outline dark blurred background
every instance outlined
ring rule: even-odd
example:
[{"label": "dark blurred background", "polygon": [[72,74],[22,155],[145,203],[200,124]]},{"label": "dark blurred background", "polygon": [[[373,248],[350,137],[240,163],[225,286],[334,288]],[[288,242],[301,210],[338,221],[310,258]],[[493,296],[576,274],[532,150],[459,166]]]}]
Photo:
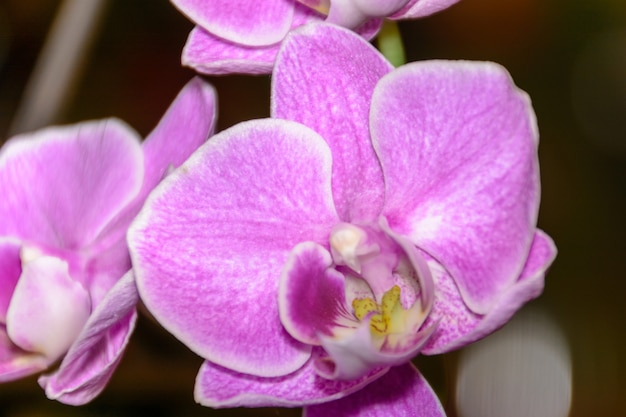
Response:
[{"label": "dark blurred background", "polygon": [[[552,321],[551,333],[562,334],[567,346],[556,356],[569,365],[573,379],[570,417],[626,416],[626,220],[626,3],[622,0],[462,0],[457,5],[430,18],[400,23],[409,61],[428,59],[463,59],[496,61],[506,67],[519,87],[531,94],[541,134],[540,154],[543,190],[539,224],[556,242],[560,253],[547,277],[545,293],[528,307]],[[107,0],[95,30],[73,90],[52,121],[55,125],[113,116],[122,118],[144,136],[153,128],[177,92],[195,73],[180,66],[180,51],[192,25],[165,0]],[[201,360],[147,318],[143,316],[121,364],[103,395],[85,407],[74,408],[47,400],[33,377],[0,385],[0,417],[87,416],[298,416],[300,410],[278,409],[248,410],[213,410],[196,405],[193,400],[193,383]],[[6,140],[15,129],[15,121],[29,78],[61,0],[1,0],[0,5],[0,141]],[[269,77],[232,76],[209,78],[219,94],[219,131],[243,120],[269,116]],[[475,415],[456,408],[455,392],[463,351],[437,357],[418,358],[417,363],[441,397],[450,415]]]}]

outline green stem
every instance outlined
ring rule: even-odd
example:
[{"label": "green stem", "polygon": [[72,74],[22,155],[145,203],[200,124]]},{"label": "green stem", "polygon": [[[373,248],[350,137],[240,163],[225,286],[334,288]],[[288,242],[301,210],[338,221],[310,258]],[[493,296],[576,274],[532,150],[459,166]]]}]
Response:
[{"label": "green stem", "polygon": [[378,48],[385,57],[396,67],[403,65],[406,61],[405,53],[401,35],[399,31],[397,22],[385,19],[377,38]]}]

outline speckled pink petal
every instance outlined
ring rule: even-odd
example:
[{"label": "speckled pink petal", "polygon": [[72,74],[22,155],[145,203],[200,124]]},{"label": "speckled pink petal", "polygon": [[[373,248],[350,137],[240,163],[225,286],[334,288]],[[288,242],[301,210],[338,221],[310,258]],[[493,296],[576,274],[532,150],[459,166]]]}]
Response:
[{"label": "speckled pink petal", "polygon": [[206,361],[202,366],[196,379],[195,391],[194,395],[197,402],[203,405],[215,408],[236,407],[257,407],[278,406],[293,407],[330,401],[344,397],[360,389],[385,374],[387,369],[379,369],[357,380],[349,381],[333,381],[318,376],[313,366],[313,362],[325,353],[320,349],[315,347],[311,360],[295,372],[281,377],[265,378],[237,373],[218,366]]},{"label": "speckled pink petal", "polygon": [[364,39],[345,29],[332,25],[320,23],[307,25],[291,33],[284,42],[278,57],[272,81],[272,117],[293,120],[303,123],[319,133],[329,144],[333,157],[333,196],[341,219],[345,221],[356,220],[375,220],[383,204],[383,181],[381,169],[371,144],[368,127],[370,101],[375,85],[381,77],[392,69],[391,65]]},{"label": "speckled pink petal", "polygon": [[385,375],[355,393],[336,401],[305,407],[303,417],[382,417],[399,416],[432,417],[445,417],[445,413],[436,395],[423,377],[412,364],[408,364],[391,368]]},{"label": "speckled pink petal", "polygon": [[39,372],[45,369],[50,365],[51,361],[42,355],[34,353],[26,352],[12,343],[7,334],[5,325],[0,323],[0,383],[11,381]]},{"label": "speckled pink petal", "polygon": [[20,243],[14,239],[6,238],[0,238],[0,325],[6,324],[6,314],[16,285],[21,274]]},{"label": "speckled pink petal", "polygon": [[74,125],[49,128],[15,137],[7,142],[0,151],[0,187],[3,191],[3,196],[0,200],[0,235],[10,235],[25,240],[33,241],[44,247],[74,250],[91,243],[112,218],[135,197],[143,181],[143,158],[138,135],[121,121],[114,119],[92,122],[85,122]]},{"label": "speckled pink petal", "polygon": [[279,47],[278,43],[265,46],[248,46],[226,41],[206,31],[201,26],[196,26],[190,33],[183,50],[181,59],[183,65],[191,68],[200,73],[210,75],[220,75],[236,73],[249,74],[269,74],[272,70]]},{"label": "speckled pink petal", "polygon": [[402,19],[421,18],[433,14],[453,5],[460,0],[410,0],[406,6],[391,16],[392,19]]},{"label": "speckled pink petal", "polygon": [[[236,73],[249,74],[271,74],[280,45],[280,42],[268,45],[252,46],[231,42],[214,35],[197,25],[190,33],[182,53],[182,64],[191,68],[200,73],[211,75],[220,75]],[[293,29],[311,22],[324,20],[321,15],[302,5],[296,4],[291,28]],[[367,39],[373,38],[378,32],[382,23],[381,19],[370,19],[364,24],[357,28],[356,32]]]},{"label": "speckled pink petal", "polygon": [[175,6],[197,24],[212,34],[229,41],[251,46],[270,45],[278,42],[283,39],[291,26],[295,0],[265,0],[260,3],[256,0],[171,0]]},{"label": "speckled pink petal", "polygon": [[438,260],[451,273],[468,307],[478,314],[488,313],[502,292],[512,286],[519,276],[524,265],[535,229],[540,195],[537,150],[538,135],[534,115],[527,95],[515,87],[506,70],[493,63],[438,61],[424,61],[403,66],[381,80],[377,86],[372,102],[371,125],[372,139],[382,164],[387,192],[384,212],[393,230],[408,237],[419,247]]},{"label": "speckled pink petal", "polygon": [[184,86],[167,110],[156,127],[146,138],[142,145],[145,161],[145,174],[142,192],[143,196],[153,189],[166,175],[168,171],[181,165],[201,145],[214,133],[217,114],[217,99],[215,89],[208,83],[196,76]]},{"label": "speckled pink petal", "polygon": [[297,245],[291,252],[283,270],[279,290],[279,309],[281,321],[290,335],[302,342],[313,345],[321,345],[320,336],[332,336],[337,326],[358,327],[358,322],[346,305],[345,276],[333,268],[333,261],[329,252],[323,247],[312,242],[305,242]]},{"label": "speckled pink petal", "polygon": [[430,354],[437,354],[447,352],[458,348],[480,339],[496,330],[506,323],[525,303],[539,295],[543,290],[545,273],[553,261],[556,255],[556,249],[551,239],[541,231],[537,231],[534,238],[529,255],[523,270],[517,282],[511,287],[500,295],[493,307],[487,314],[481,316],[474,313],[466,307],[451,277],[440,267],[432,269],[437,283],[437,292],[433,309],[426,324],[439,322],[436,332],[423,349],[421,353]]},{"label": "speckled pink petal", "polygon": [[81,405],[87,403],[100,393],[107,383],[120,360],[135,325],[136,315],[135,306],[138,300],[138,296],[132,272],[129,272],[115,285],[94,311],[77,339],[72,346],[63,360],[58,370],[51,374],[39,377],[39,383],[45,391],[48,398],[72,405]]},{"label": "speckled pink petal", "polygon": [[316,133],[302,125],[288,121],[265,119],[242,123],[215,136],[198,150],[187,162],[167,177],[148,199],[144,208],[129,230],[129,243],[139,291],[145,304],[162,325],[202,357],[227,368],[261,376],[283,375],[297,370],[310,357],[310,348],[289,336],[280,322],[278,312],[278,285],[281,272],[290,250],[302,240],[327,241],[330,228],[337,220],[330,189],[331,155],[326,144]]}]

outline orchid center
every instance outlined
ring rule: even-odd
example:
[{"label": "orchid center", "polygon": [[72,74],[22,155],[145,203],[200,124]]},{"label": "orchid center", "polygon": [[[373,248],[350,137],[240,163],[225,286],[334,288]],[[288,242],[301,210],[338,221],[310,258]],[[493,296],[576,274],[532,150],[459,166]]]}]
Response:
[{"label": "orchid center", "polygon": [[403,330],[405,325],[404,320],[403,310],[400,300],[401,291],[398,285],[394,285],[389,291],[385,292],[382,298],[382,302],[379,304],[372,298],[368,297],[355,299],[352,302],[352,307],[356,318],[361,321],[365,319],[369,318],[370,329],[374,335],[381,336],[391,333],[397,333]]},{"label": "orchid center", "polygon": [[375,223],[338,223],[330,230],[327,247],[314,242],[302,242],[293,249],[283,271],[279,294],[279,307],[281,320],[286,330],[296,339],[303,343],[322,347],[328,356],[316,362],[316,371],[324,378],[346,380],[358,378],[377,368],[404,363],[416,355],[434,331],[436,324],[424,325],[434,301],[434,285],[428,264],[411,241],[391,230],[384,217]]}]

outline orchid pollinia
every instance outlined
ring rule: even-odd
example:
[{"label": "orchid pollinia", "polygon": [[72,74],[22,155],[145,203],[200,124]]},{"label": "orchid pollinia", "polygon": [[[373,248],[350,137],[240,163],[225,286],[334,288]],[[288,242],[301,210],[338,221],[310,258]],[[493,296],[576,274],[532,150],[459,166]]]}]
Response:
[{"label": "orchid pollinia", "polygon": [[211,407],[254,406],[304,406],[306,416],[346,415],[373,416],[403,415],[444,416],[436,396],[409,360],[419,353],[444,353],[481,338],[503,325],[522,305],[542,292],[544,275],[557,252],[550,238],[536,227],[540,193],[537,154],[538,132],[528,96],[515,87],[505,69],[490,63],[431,61],[413,63],[395,69],[365,40],[344,27],[315,22],[292,31],[282,43],[273,69],[271,119],[247,121],[215,135],[155,189],[129,230],[128,240],[140,296],[157,321],[205,360],[196,379],[195,400]]},{"label": "orchid pollinia", "polygon": [[190,33],[182,54],[182,63],[204,74],[222,74],[239,73],[264,74],[272,72],[275,59],[281,43],[289,31],[307,23],[324,21],[349,28],[369,39],[373,38],[380,29],[383,17],[395,20],[420,18],[430,15],[455,4],[459,0],[263,0],[262,5],[256,0],[171,0],[174,5],[197,25]]}]

